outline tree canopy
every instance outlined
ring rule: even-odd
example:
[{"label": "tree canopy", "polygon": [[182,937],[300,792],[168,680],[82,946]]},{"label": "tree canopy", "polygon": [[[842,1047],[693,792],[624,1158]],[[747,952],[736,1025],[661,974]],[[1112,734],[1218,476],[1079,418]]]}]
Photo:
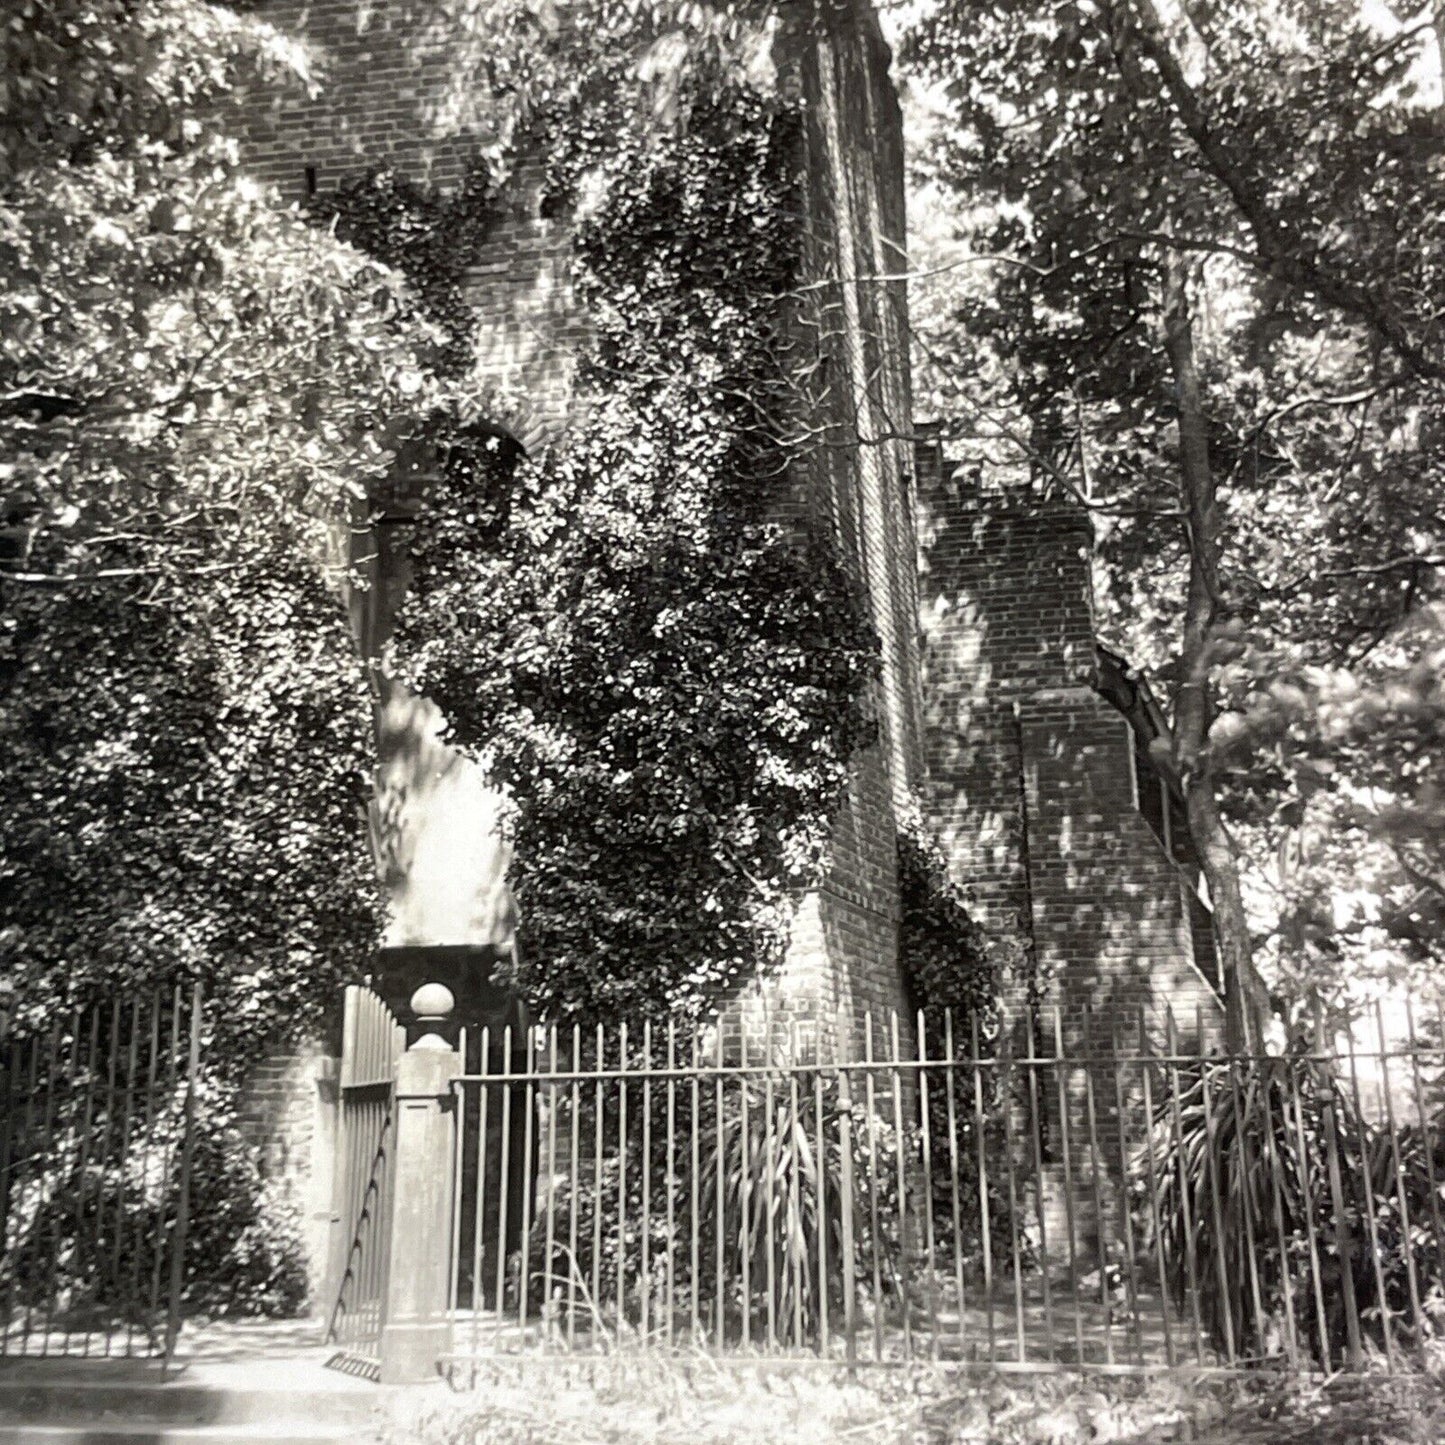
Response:
[{"label": "tree canopy", "polygon": [[395,274],[279,205],[244,174],[221,105],[241,82],[272,83],[305,70],[297,48],[261,23],[199,0],[24,0],[4,31],[5,123],[0,142],[0,514],[4,527],[0,575],[0,726],[4,739],[0,963],[24,1012],[114,981],[189,972],[207,977],[259,1031],[306,1026],[373,936],[360,782],[370,757],[367,682],[350,646],[339,596],[348,508],[391,463],[397,442],[439,403],[430,359],[440,341]]},{"label": "tree canopy", "polygon": [[1100,614],[1105,637],[1157,683],[1171,717],[1158,759],[1184,789],[1231,962],[1263,959],[1281,996],[1333,995],[1364,959],[1439,963],[1445,878],[1439,836],[1441,575],[1445,488],[1438,416],[1445,365],[1440,333],[1441,115],[1437,37],[1427,20],[1405,22],[1345,0],[1239,0],[1158,10],[1152,0],[1086,0],[1059,6],[943,0],[910,36],[909,53],[939,101],[926,169],[949,214],[915,262],[924,273],[919,378],[952,429],[957,455],[990,484],[1086,506],[1096,525]]}]

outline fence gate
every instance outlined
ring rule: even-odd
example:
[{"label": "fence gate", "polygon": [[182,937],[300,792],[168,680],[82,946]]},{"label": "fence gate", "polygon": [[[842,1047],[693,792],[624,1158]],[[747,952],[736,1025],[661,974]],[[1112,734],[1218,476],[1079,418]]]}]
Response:
[{"label": "fence gate", "polygon": [[366,986],[346,987],[340,1087],[340,1121],[331,1267],[331,1306],[327,1338],[364,1367],[378,1367],[379,1340],[385,1320],[387,1253],[394,1193],[394,1119],[396,1064],[405,1047],[404,1030],[382,998]]},{"label": "fence gate", "polygon": [[202,996],[199,986],[189,985],[117,997],[54,1019],[45,1028],[16,1030],[0,1041],[0,1356],[150,1356],[170,1359],[180,1327],[200,1059]]}]

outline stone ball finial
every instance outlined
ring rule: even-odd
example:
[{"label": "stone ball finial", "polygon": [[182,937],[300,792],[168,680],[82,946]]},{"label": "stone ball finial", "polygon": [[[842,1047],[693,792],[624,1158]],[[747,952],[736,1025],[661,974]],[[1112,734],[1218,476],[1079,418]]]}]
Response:
[{"label": "stone ball finial", "polygon": [[455,1008],[455,999],[451,990],[441,983],[433,982],[421,985],[410,997],[410,1007],[420,1023],[433,1023],[443,1021],[449,1017]]}]

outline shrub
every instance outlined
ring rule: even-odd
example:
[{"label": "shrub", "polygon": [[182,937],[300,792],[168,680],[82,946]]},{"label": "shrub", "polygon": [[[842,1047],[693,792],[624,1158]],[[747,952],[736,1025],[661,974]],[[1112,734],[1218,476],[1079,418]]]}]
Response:
[{"label": "shrub", "polygon": [[[34,1324],[38,1312],[50,1327],[74,1331],[127,1327],[155,1337],[163,1324],[170,1297],[172,1247],[178,1220],[183,1165],[184,1095],[179,1088],[158,1099],[137,1094],[133,1109],[117,1105],[109,1116],[88,1093],[57,1094],[47,1130],[12,1137],[11,1176],[6,1180],[4,1249],[0,1253],[0,1293],[12,1318],[20,1311]],[[254,1151],[237,1130],[217,1085],[201,1084],[193,1141],[181,1304],[184,1315],[290,1317],[300,1312],[307,1294],[306,1266],[295,1207],[261,1176]]]},{"label": "shrub", "polygon": [[[1292,1319],[1299,1349],[1329,1369],[1342,1359],[1348,1342],[1347,1301],[1353,1301],[1365,1342],[1382,1349],[1387,1326],[1396,1343],[1418,1344],[1441,1329],[1442,1254],[1431,1229],[1430,1168],[1445,1181],[1445,1141],[1432,1129],[1430,1162],[1418,1129],[1391,1131],[1361,1116],[1350,1093],[1327,1065],[1304,1057],[1206,1063],[1180,1084],[1177,1127],[1173,1100],[1161,1104],[1135,1174],[1140,1190],[1151,1165],[1160,1200],[1160,1234],[1170,1287],[1182,1299],[1196,1280],[1202,1317],[1216,1348],[1245,1357],[1273,1356],[1288,1347]],[[1337,1211],[1329,1164],[1337,1159],[1344,1212]],[[1424,1307],[1417,1317],[1410,1296],[1412,1273]],[[1343,1265],[1337,1239],[1343,1234],[1351,1257]],[[1318,1286],[1311,1262],[1319,1259]]]},{"label": "shrub", "polygon": [[[835,1327],[843,1309],[843,1108],[837,1081],[798,1074],[796,1092],[787,1073],[728,1081],[720,1106],[712,1079],[698,1089],[699,1171],[693,1180],[690,1146],[694,1118],[690,1086],[677,1089],[673,1105],[674,1155],[668,1159],[666,1092],[654,1086],[650,1114],[650,1160],[642,1152],[641,1099],[634,1100],[625,1151],[610,1146],[598,1171],[595,1158],[582,1159],[576,1178],[559,1179],[552,1193],[554,1256],[548,1269],[546,1213],[538,1213],[530,1241],[533,1303],[568,1296],[567,1279],[575,1273],[581,1310],[591,1294],[604,1328],[658,1327],[666,1317],[670,1268],[674,1322],[711,1337],[717,1331],[720,1308],[725,1335],[740,1338],[745,1317],[751,1340],[763,1340],[771,1316],[779,1339],[809,1340],[820,1322],[824,1289]],[[898,1192],[898,1139],[892,1126],[875,1118],[871,1152],[865,1110],[855,1102],[847,1113],[852,1138],[853,1240],[856,1282],[871,1290],[875,1261],[885,1300],[900,1294],[902,1252]],[[596,1105],[583,1098],[581,1138],[593,1138]],[[615,1101],[606,1105],[602,1137],[616,1141],[618,1122]],[[697,1203],[698,1274],[692,1278],[693,1200]],[[578,1220],[576,1261],[567,1254],[573,1210]],[[625,1206],[619,1211],[623,1166],[626,1170]],[[721,1280],[717,1264],[719,1239],[723,1240]],[[642,1210],[644,1176],[650,1208]],[[623,1317],[618,1320],[619,1275]],[[769,1248],[772,1252],[770,1309]]]},{"label": "shrub", "polygon": [[923,1014],[929,1035],[941,1045],[947,1028],[951,1029],[959,1052],[968,1048],[973,1020],[977,1020],[984,1039],[991,1036],[995,1022],[998,988],[997,948],[972,918],[965,892],[949,878],[944,851],[916,814],[898,829],[897,863],[900,910],[899,959],[910,1006]]},{"label": "shrub", "polygon": [[363,807],[374,750],[365,673],[354,654],[345,614],[314,562],[275,555],[240,571],[226,571],[163,606],[98,587],[14,590],[0,636],[0,810],[0,888],[5,898],[0,973],[12,986],[17,1030],[43,1029],[68,1012],[184,978],[204,980],[211,1001],[206,1057],[215,1070],[242,1070],[258,1049],[274,1048],[320,1024],[334,1007],[341,983],[377,938],[379,897],[367,848]]},{"label": "shrub", "polygon": [[[1001,964],[1010,952],[1004,941],[989,938],[971,916],[965,891],[949,877],[945,853],[916,810],[898,831],[897,859],[900,911],[899,956],[906,994],[921,1023],[929,1056],[938,1058],[950,1043],[953,1058],[967,1058],[976,1046],[983,1052],[992,1051],[998,1029],[998,999]],[[978,1180],[978,1115],[974,1106],[972,1073],[962,1069],[955,1073],[952,1145],[947,1085],[941,1071],[930,1074],[927,1102],[935,1231],[946,1253],[956,1246],[970,1266],[981,1249]],[[988,1170],[987,1204],[996,1242],[1013,1238],[1001,1151],[1008,1146],[1000,1110],[1007,1103],[999,1088],[1000,1070],[984,1071],[983,1129],[985,1157],[1001,1162]],[[953,1205],[955,1186],[958,1190],[960,1238],[954,1241]],[[1027,1236],[1022,1226],[1016,1233],[1022,1244]]]},{"label": "shrub", "polygon": [[204,1121],[196,1134],[191,1180],[190,1223],[186,1248],[184,1304],[187,1313],[207,1316],[293,1318],[302,1312],[307,1301],[308,1275],[298,1207],[281,1186],[262,1177],[255,1151],[231,1124],[218,1129]]}]

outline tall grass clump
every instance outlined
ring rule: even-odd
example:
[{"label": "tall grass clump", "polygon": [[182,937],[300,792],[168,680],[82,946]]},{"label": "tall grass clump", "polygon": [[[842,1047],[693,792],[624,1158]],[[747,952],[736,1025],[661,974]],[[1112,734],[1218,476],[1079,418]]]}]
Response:
[{"label": "tall grass clump", "polygon": [[1170,1289],[1182,1303],[1195,1293],[1202,1324],[1219,1352],[1245,1360],[1288,1355],[1332,1368],[1346,1359],[1356,1332],[1363,1352],[1418,1349],[1445,1329],[1445,1198],[1445,1154],[1439,1129],[1377,1122],[1361,1112],[1357,1091],[1319,1058],[1289,1056],[1207,1062],[1180,1076],[1175,1094],[1159,1105],[1135,1175],[1140,1188],[1151,1175],[1158,1193],[1159,1242]]}]

